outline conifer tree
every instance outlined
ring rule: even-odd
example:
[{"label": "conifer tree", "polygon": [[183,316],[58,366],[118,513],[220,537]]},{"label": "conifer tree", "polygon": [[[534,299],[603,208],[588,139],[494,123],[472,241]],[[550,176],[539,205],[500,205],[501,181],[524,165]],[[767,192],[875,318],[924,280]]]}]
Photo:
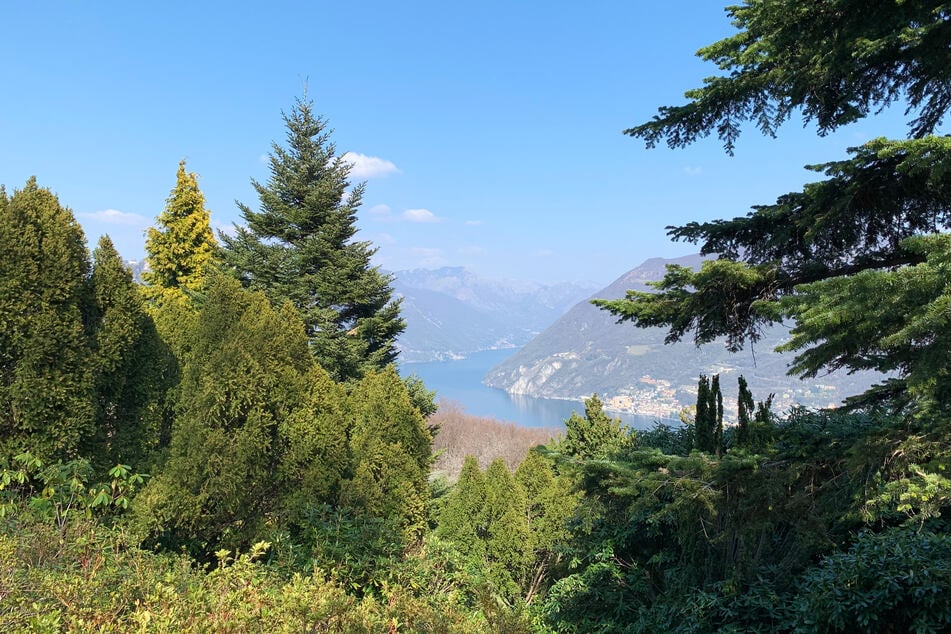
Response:
[{"label": "conifer tree", "polygon": [[301,322],[292,306],[275,311],[263,294],[248,292],[234,280],[218,273],[210,278],[191,338],[178,399],[167,465],[136,498],[136,517],[152,537],[170,546],[189,545],[203,555],[217,547],[245,547],[255,539],[262,539],[267,519],[282,509],[281,462],[281,423],[293,417],[303,398],[308,374],[313,362],[308,352]]},{"label": "conifer tree", "polygon": [[735,444],[739,447],[748,447],[751,439],[751,427],[755,410],[755,404],[752,394],[744,377],[742,375],[738,377],[738,422],[735,437]]},{"label": "conifer tree", "polygon": [[186,172],[184,159],[179,165],[176,177],[176,183],[167,200],[165,209],[157,218],[158,228],[152,227],[147,231],[146,247],[148,268],[141,276],[147,285],[144,290],[150,300],[157,303],[172,301],[182,303],[188,294],[201,290],[205,282],[206,267],[213,261],[217,246],[210,224],[210,215],[205,206],[204,196],[199,189],[196,174]]},{"label": "conifer tree", "polygon": [[151,318],[147,313],[139,289],[108,236],[102,236],[93,255],[92,287],[95,313],[95,333],[92,358],[96,398],[96,434],[93,454],[95,461],[107,469],[120,463],[134,465],[146,456],[147,451],[157,445],[160,433],[159,401],[170,379],[170,368],[166,367],[168,355]]},{"label": "conifer tree", "polygon": [[714,426],[715,414],[711,408],[711,399],[712,395],[709,378],[701,373],[698,383],[698,390],[695,419],[695,438],[696,448],[700,451],[710,452],[713,445]]},{"label": "conifer tree", "polygon": [[27,450],[44,459],[77,457],[93,433],[93,382],[90,370],[88,339],[90,322],[88,290],[89,261],[83,233],[69,209],[64,207],[50,190],[38,186],[35,178],[30,178],[25,187],[9,196],[0,187],[0,361],[0,443],[5,454]]},{"label": "conifer tree", "polygon": [[436,531],[436,535],[451,542],[471,566],[478,567],[484,564],[485,554],[485,529],[483,520],[486,500],[486,485],[485,476],[474,457],[470,455],[465,458],[459,478],[449,495],[447,502],[440,514]]},{"label": "conifer tree", "polygon": [[714,374],[711,380],[711,398],[710,407],[713,436],[712,447],[710,451],[719,457],[723,449],[723,402],[719,379],[719,374]]},{"label": "conifer tree", "polygon": [[578,494],[573,492],[571,480],[554,472],[551,462],[537,450],[531,450],[515,472],[515,481],[525,494],[525,515],[529,530],[528,549],[531,553],[531,561],[521,582],[523,597],[528,604],[541,592],[551,570],[559,558],[558,546],[569,538],[568,521],[572,516],[578,504]]},{"label": "conifer tree", "polygon": [[486,487],[483,520],[486,530],[487,577],[504,597],[511,599],[521,595],[521,583],[534,556],[530,535],[528,521],[525,511],[527,504],[525,493],[516,482],[500,457],[492,462],[486,471]]},{"label": "conifer tree", "polygon": [[427,478],[432,459],[432,437],[423,417],[413,402],[405,384],[391,365],[380,371],[371,371],[355,384],[349,396],[347,413],[350,418],[350,452],[353,463],[353,477],[342,484],[341,503],[394,523],[400,527],[408,540],[418,539],[425,524],[425,507],[429,492]]},{"label": "conifer tree", "polygon": [[948,418],[947,293],[944,282],[948,249],[951,141],[940,129],[951,106],[951,67],[946,60],[951,41],[948,6],[941,1],[860,3],[825,0],[806,4],[789,0],[750,0],[727,9],[738,32],[697,52],[724,72],[704,80],[702,87],[688,91],[685,105],[661,108],[652,120],[625,131],[653,146],[662,141],[679,148],[715,132],[730,153],[745,121],[771,136],[797,111],[824,135],[902,99],[911,118],[909,139],[876,139],[850,149],[846,159],[808,167],[825,178],[777,198],[774,204],[754,206],[748,215],[667,228],[673,239],[699,244],[702,254],[719,256],[705,262],[699,271],[673,265],[655,286],[658,293],[632,292],[620,300],[598,300],[596,304],[641,327],[669,327],[668,343],[690,335],[699,346],[723,337],[731,351],[758,340],[767,325],[793,318],[793,338],[781,348],[798,352],[790,371],[805,377],[841,368],[851,371],[871,369],[895,375],[850,403],[858,406],[884,404],[897,411],[916,411],[923,419]]},{"label": "conifer tree", "polygon": [[567,454],[579,458],[602,457],[621,448],[630,442],[630,436],[622,427],[620,419],[610,417],[603,411],[603,404],[597,394],[593,394],[591,398],[585,400],[585,413],[583,417],[574,412],[565,423],[566,427],[565,436],[560,448]]},{"label": "conifer tree", "polygon": [[252,181],[261,201],[259,212],[239,203],[246,226],[237,228],[235,237],[222,235],[226,261],[247,287],[265,292],[275,305],[289,300],[301,311],[314,357],[337,381],[357,379],[370,370],[383,368],[396,359],[395,340],[405,327],[400,317],[398,302],[392,299],[391,278],[370,263],[375,250],[370,243],[356,240],[356,215],[364,188],[361,183],[348,191],[351,165],[338,155],[325,120],[314,114],[312,102],[298,100],[290,114],[283,117],[287,128],[287,147],[274,144],[270,158],[270,177],[265,185]]}]

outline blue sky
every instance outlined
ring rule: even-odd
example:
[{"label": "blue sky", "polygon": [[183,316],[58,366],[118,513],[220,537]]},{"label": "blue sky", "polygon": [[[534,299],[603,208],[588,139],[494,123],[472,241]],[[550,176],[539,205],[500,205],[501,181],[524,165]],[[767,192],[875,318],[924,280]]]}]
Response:
[{"label": "blue sky", "polygon": [[692,56],[695,50],[733,32],[718,2],[451,2],[85,3],[71,2],[5,3],[0,41],[0,181],[12,192],[34,175],[76,213],[92,246],[101,233],[109,233],[126,259],[143,257],[143,231],[162,209],[181,159],[197,174],[216,228],[226,229],[240,220],[234,200],[257,207],[250,179],[267,180],[265,157],[272,141],[283,142],[282,111],[288,111],[304,89],[331,126],[338,153],[352,152],[355,179],[368,181],[358,236],[379,246],[376,263],[388,269],[465,265],[486,276],[548,282],[581,280],[606,284],[648,257],[685,255],[695,248],[666,240],[665,225],[739,215],[817,177],[801,166],[845,157],[845,148],[877,136],[901,136],[905,131],[900,108],[822,138],[796,120],[786,125],[777,139],[764,139],[752,128],[741,138],[734,157],[727,157],[715,138],[681,150],[649,149],[620,131],[651,118],[658,106],[683,103],[683,93],[717,70]]}]

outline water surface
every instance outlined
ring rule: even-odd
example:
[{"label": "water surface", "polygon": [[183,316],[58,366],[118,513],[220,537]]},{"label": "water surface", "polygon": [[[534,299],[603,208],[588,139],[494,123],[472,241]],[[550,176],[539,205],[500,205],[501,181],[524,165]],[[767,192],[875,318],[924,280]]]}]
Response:
[{"label": "water surface", "polygon": [[[414,374],[420,377],[429,389],[437,391],[437,399],[456,402],[469,414],[513,422],[526,427],[561,427],[573,411],[583,415],[585,405],[580,401],[537,398],[519,395],[511,395],[503,390],[482,385],[482,380],[489,370],[512,355],[517,349],[482,351],[462,360],[402,364],[400,370],[404,376]],[[656,419],[652,417],[631,415],[620,415],[622,421],[640,430],[652,427]]]}]

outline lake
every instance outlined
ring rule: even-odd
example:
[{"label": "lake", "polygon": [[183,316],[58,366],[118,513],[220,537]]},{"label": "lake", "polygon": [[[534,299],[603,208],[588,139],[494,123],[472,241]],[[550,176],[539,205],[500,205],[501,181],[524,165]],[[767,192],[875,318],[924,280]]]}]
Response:
[{"label": "lake", "polygon": [[[407,376],[414,374],[421,377],[428,389],[437,391],[437,399],[456,402],[469,414],[513,422],[524,427],[561,427],[573,411],[584,414],[584,402],[511,395],[500,389],[488,387],[482,384],[482,380],[489,370],[516,352],[516,349],[481,351],[463,360],[401,364],[400,371],[402,375]],[[637,429],[653,428],[655,418],[646,416],[620,415],[622,421]]]}]

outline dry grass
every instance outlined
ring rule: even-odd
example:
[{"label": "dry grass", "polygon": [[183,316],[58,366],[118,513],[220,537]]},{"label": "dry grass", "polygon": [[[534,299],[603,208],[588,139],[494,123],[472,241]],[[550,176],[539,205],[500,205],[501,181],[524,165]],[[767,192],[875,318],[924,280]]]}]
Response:
[{"label": "dry grass", "polygon": [[496,459],[501,457],[512,471],[517,467],[532,447],[547,443],[560,432],[558,428],[527,428],[510,422],[467,414],[459,403],[442,400],[439,404],[439,410],[430,419],[430,424],[440,426],[432,445],[437,456],[432,472],[444,475],[453,481],[458,478],[466,455],[474,455],[483,469]]}]

